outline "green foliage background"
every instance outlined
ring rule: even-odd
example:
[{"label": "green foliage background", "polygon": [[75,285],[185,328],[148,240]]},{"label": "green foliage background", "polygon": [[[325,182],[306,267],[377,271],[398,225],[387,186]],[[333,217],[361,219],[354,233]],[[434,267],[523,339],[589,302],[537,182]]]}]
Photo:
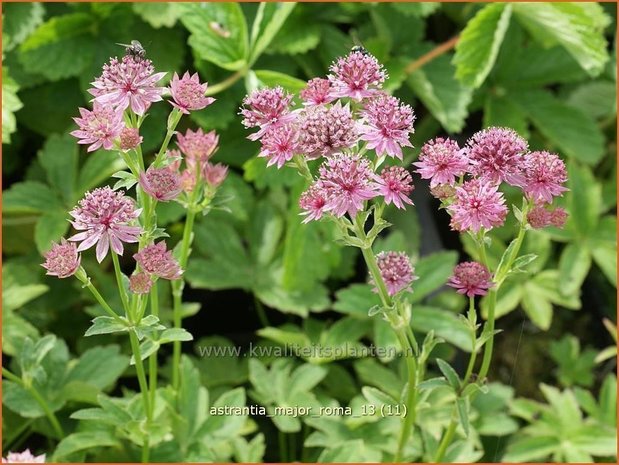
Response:
[{"label": "green foliage background", "polygon": [[[103,3],[3,3],[3,351],[12,365],[28,369],[17,355],[36,350],[25,342],[51,332],[59,336],[40,357],[46,370],[64,372],[62,379],[40,378],[41,388],[70,425],[71,406],[90,403],[112,411],[130,407],[130,399],[105,401],[106,394],[122,374],[132,375],[114,337],[82,338],[88,319],[101,313],[76,284],[44,278],[39,255],[68,231],[67,212],[86,191],[103,183],[124,164],[113,154],[101,151],[86,155],[69,135],[78,106],[87,106],[87,88],[109,57],[124,53],[117,44],[139,39],[159,71],[195,70],[213,86],[221,88],[215,104],[191,115],[191,125],[219,131],[221,146],[215,158],[234,168],[223,189],[228,209],[215,211],[198,223],[188,278],[198,302],[186,304],[187,316],[197,314],[206,325],[226,308],[209,305],[238,294],[249,298],[248,320],[266,307],[269,322],[263,319],[256,332],[260,344],[396,345],[387,324],[366,314],[375,299],[358,268],[356,252],[334,244],[331,224],[300,225],[297,204],[303,181],[290,171],[267,169],[236,115],[243,95],[261,85],[280,85],[297,92],[309,78],[325,74],[332,60],[360,42],[384,64],[390,73],[387,89],[414,107],[417,117],[414,148],[405,153],[407,164],[415,160],[420,146],[431,137],[448,134],[463,142],[482,126],[510,125],[529,140],[532,148],[558,152],[569,164],[569,193],[561,200],[570,215],[565,229],[530,232],[524,249],[539,256],[524,275],[510,278],[498,298],[500,341],[492,403],[473,406],[474,440],[462,441],[446,460],[492,460],[495,447],[505,461],[584,460],[609,456],[609,429],[616,426],[608,414],[614,389],[607,362],[595,363],[593,354],[612,342],[600,320],[616,316],[616,11],[611,3],[524,3],[462,4],[418,3],[369,4]],[[221,403],[245,405],[249,398],[264,405],[352,403],[381,395],[397,398],[402,385],[398,361],[312,359],[264,364],[270,360],[227,360],[224,367],[207,358],[185,359],[183,369],[194,390],[185,394]],[[406,250],[414,257],[419,280],[415,282],[413,328],[418,333],[433,331],[461,351],[470,351],[467,331],[457,316],[466,302],[443,286],[459,256],[476,254],[466,238],[451,251],[427,236],[445,228],[440,211],[421,218],[411,210],[386,214],[395,227],[380,242],[380,248]],[[327,418],[275,422],[276,430],[304,439],[309,455],[289,457],[327,461],[380,460],[387,456],[386,439],[398,425],[388,419],[359,424]],[[272,431],[243,417],[218,436],[212,418],[193,418],[185,445],[158,451],[160,460],[259,460],[277,458],[271,438],[255,431]],[[26,430],[51,435],[36,406],[3,380],[6,431]],[[119,445],[119,431],[83,427],[61,443],[54,458],[84,458],[90,447]],[[145,151],[154,151],[162,141],[167,112],[158,104],[144,124]],[[99,359],[112,359],[117,372],[110,378],[94,378],[82,399],[78,366],[95,366]],[[161,204],[157,217],[177,240],[184,212],[178,207]],[[443,426],[449,408],[421,415],[429,438]],[[493,260],[498,260],[514,229],[510,225],[493,232]],[[117,299],[109,267],[94,274],[110,301]],[[424,63],[417,60],[458,35],[456,47]],[[194,335],[210,335],[197,345],[231,344],[217,335],[190,327]],[[306,385],[297,391],[285,384],[289,375],[301,377]],[[95,459],[109,460],[123,456],[95,449]],[[445,344],[436,350],[442,358],[459,359]],[[283,384],[278,394],[269,394],[271,379]],[[550,343],[566,332],[575,332],[557,346]],[[207,439],[218,446],[208,450],[201,446]],[[435,402],[441,403],[441,392],[431,391]],[[126,430],[120,437],[137,444]]]}]

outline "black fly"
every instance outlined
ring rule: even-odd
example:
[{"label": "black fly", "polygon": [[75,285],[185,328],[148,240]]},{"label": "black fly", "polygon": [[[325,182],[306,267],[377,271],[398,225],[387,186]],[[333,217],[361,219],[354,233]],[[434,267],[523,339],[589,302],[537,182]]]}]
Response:
[{"label": "black fly", "polygon": [[137,40],[131,40],[131,44],[126,44],[118,43],[117,45],[125,46],[125,54],[137,58],[144,59],[146,55],[146,52],[141,43]]}]

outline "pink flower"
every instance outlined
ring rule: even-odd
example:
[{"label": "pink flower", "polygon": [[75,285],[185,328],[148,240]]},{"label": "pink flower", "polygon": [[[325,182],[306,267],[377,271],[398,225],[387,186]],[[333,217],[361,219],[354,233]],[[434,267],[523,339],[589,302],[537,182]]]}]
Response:
[{"label": "pink flower", "polygon": [[166,166],[175,171],[179,171],[182,159],[182,156],[180,151],[176,149],[167,150],[165,154],[164,163]]},{"label": "pink flower", "polygon": [[470,169],[471,173],[490,180],[496,183],[504,182],[516,186],[522,186],[525,180],[522,173],[523,167],[523,155],[528,149],[528,143],[512,129],[492,127],[475,133],[468,142],[468,154],[471,165]]},{"label": "pink flower", "polygon": [[128,224],[138,217],[141,211],[136,209],[132,199],[125,196],[122,191],[114,191],[108,186],[85,193],[84,197],[69,214],[75,219],[71,223],[75,229],[81,232],[68,239],[72,241],[81,241],[77,251],[86,250],[96,244],[96,258],[100,263],[107,254],[110,246],[117,255],[123,255],[123,242],[131,243],[138,242],[138,237],[142,230],[139,226],[132,226]]},{"label": "pink flower", "polygon": [[[380,252],[376,257],[381,276],[386,286],[389,295],[392,296],[409,287],[413,280],[417,279],[414,275],[414,270],[406,253],[390,251],[391,252]],[[376,285],[372,279],[370,281],[374,286],[374,292],[378,292]]]},{"label": "pink flower", "polygon": [[129,279],[129,288],[133,293],[138,294],[145,294],[149,293],[152,286],[153,282],[149,274],[145,272],[139,272],[132,275]]},{"label": "pink flower", "polygon": [[133,112],[138,115],[143,115],[153,102],[161,101],[166,88],[156,86],[157,82],[163,78],[166,73],[154,73],[154,68],[151,61],[129,55],[125,55],[120,62],[115,58],[110,59],[110,63],[104,65],[102,75],[91,83],[94,87],[88,90],[95,97],[95,101],[105,105],[111,105],[121,112],[130,107]]},{"label": "pink flower", "polygon": [[27,449],[20,453],[9,452],[6,458],[2,458],[2,463],[45,463],[46,454],[35,456]]},{"label": "pink flower", "polygon": [[318,183],[314,183],[302,194],[299,201],[299,205],[302,210],[301,215],[306,216],[302,223],[307,223],[313,220],[319,220],[324,213],[327,205],[327,194],[325,189]]},{"label": "pink flower", "polygon": [[170,83],[170,92],[174,101],[170,103],[184,114],[188,114],[192,111],[202,109],[213,103],[216,99],[204,96],[208,86],[208,83],[200,84],[197,72],[190,76],[189,72],[185,72],[181,80],[175,72]]},{"label": "pink flower", "polygon": [[124,127],[120,134],[120,148],[123,150],[130,150],[135,148],[142,143],[143,138],[139,134],[139,130],[136,128],[130,128]]},{"label": "pink flower", "polygon": [[278,125],[291,122],[296,119],[296,115],[290,112],[290,106],[293,96],[285,91],[280,86],[273,88],[265,88],[254,91],[250,95],[245,97],[240,113],[244,118],[242,122],[246,128],[258,127],[261,129],[256,133],[252,134],[247,138],[253,141],[259,139],[271,128]]},{"label": "pink flower", "polygon": [[409,172],[402,167],[396,166],[391,166],[383,169],[377,181],[379,186],[378,190],[379,194],[384,196],[386,205],[393,203],[397,208],[404,209],[405,203],[413,205],[413,201],[409,198],[409,194],[413,191],[414,187],[412,183],[412,178]]},{"label": "pink flower", "polygon": [[469,161],[467,157],[465,149],[461,149],[455,141],[439,137],[424,144],[419,157],[419,161],[413,164],[418,167],[417,171],[423,179],[430,179],[430,184],[431,188],[440,185],[446,184],[453,185],[457,178],[465,174],[469,166]]},{"label": "pink flower", "polygon": [[276,164],[278,169],[282,167],[286,162],[292,159],[294,154],[299,152],[298,135],[296,128],[289,124],[285,124],[272,128],[266,132],[261,141],[262,143],[261,152],[257,156],[267,158],[267,167]]},{"label": "pink flower", "polygon": [[366,52],[358,51],[353,51],[348,56],[340,58],[330,66],[331,73],[328,77],[332,87],[331,96],[333,98],[349,97],[358,101],[375,94],[377,89],[381,88],[383,83],[387,77],[387,73],[383,69],[375,57]]},{"label": "pink flower", "polygon": [[383,94],[369,101],[363,112],[366,123],[361,126],[361,140],[368,141],[367,149],[375,149],[378,156],[386,155],[402,159],[402,147],[413,147],[409,140],[410,134],[414,132],[413,125],[415,118],[412,108],[408,105],[402,104],[397,98]]},{"label": "pink flower", "polygon": [[142,188],[147,194],[161,202],[166,202],[175,199],[182,192],[181,179],[179,173],[169,167],[157,168],[151,166],[144,172],[140,173],[139,183]]},{"label": "pink flower", "polygon": [[454,203],[448,206],[448,210],[452,216],[452,227],[456,230],[461,231],[470,230],[474,232],[479,231],[482,227],[488,230],[502,225],[507,214],[507,208],[505,205],[505,200],[502,193],[498,191],[498,185],[490,181],[477,178],[465,182],[462,186],[456,188],[456,197]]},{"label": "pink flower", "polygon": [[356,143],[358,136],[356,125],[348,105],[344,106],[339,102],[330,107],[320,106],[308,107],[299,125],[300,148],[311,159],[330,155],[344,148],[350,147]]},{"label": "pink flower", "polygon": [[208,185],[212,188],[216,188],[220,186],[223,182],[227,176],[228,171],[228,167],[220,163],[214,164],[207,162],[202,166],[202,176],[205,180]]},{"label": "pink flower", "polygon": [[453,274],[450,278],[447,284],[456,289],[458,293],[467,295],[469,297],[474,297],[476,294],[481,296],[486,295],[488,289],[493,286],[490,273],[486,267],[480,263],[471,261],[458,264],[455,268]]},{"label": "pink flower", "polygon": [[337,217],[341,217],[347,213],[353,219],[364,207],[364,202],[377,196],[379,187],[374,180],[376,176],[371,169],[369,160],[358,156],[342,154],[335,154],[324,162],[319,169],[320,176],[319,185],[325,191],[328,201],[325,210],[330,212]]},{"label": "pink flower", "polygon": [[189,169],[184,169],[181,174],[181,182],[182,190],[188,193],[193,191],[197,182],[195,170]]},{"label": "pink flower", "polygon": [[111,106],[104,106],[95,101],[94,106],[92,111],[84,108],[79,108],[81,117],[72,118],[80,128],[69,133],[79,139],[77,144],[91,144],[86,151],[91,152],[101,147],[107,150],[111,150],[114,145],[114,140],[120,136],[124,127],[122,112],[115,111]]},{"label": "pink flower", "polygon": [[52,246],[50,250],[44,254],[45,261],[42,265],[47,271],[46,275],[55,276],[59,278],[66,278],[74,275],[80,266],[81,258],[78,252],[75,244],[67,242],[63,237],[60,244],[52,243]]},{"label": "pink flower", "polygon": [[219,138],[214,130],[206,133],[200,128],[195,131],[188,129],[184,135],[177,132],[177,143],[182,153],[187,157],[185,161],[188,167],[194,168],[196,162],[202,163],[208,160],[213,154],[217,148]]},{"label": "pink flower", "polygon": [[527,213],[527,220],[531,227],[535,229],[539,229],[551,226],[562,228],[567,218],[567,213],[563,208],[559,207],[553,210],[549,210],[542,205],[537,205]]},{"label": "pink flower", "polygon": [[304,105],[319,105],[329,103],[335,99],[331,95],[330,97],[331,85],[328,79],[319,78],[315,78],[308,81],[307,85],[300,93],[300,98],[304,101]]},{"label": "pink flower", "polygon": [[544,151],[535,151],[525,155],[524,160],[524,174],[526,180],[523,189],[527,196],[533,200],[542,202],[551,203],[554,196],[559,196],[568,189],[561,185],[567,181],[567,172],[564,162],[557,155]]},{"label": "pink flower", "polygon": [[171,250],[167,250],[165,241],[158,242],[160,243],[148,245],[132,256],[145,272],[164,279],[173,280],[179,279],[183,273],[177,261],[173,256]]}]

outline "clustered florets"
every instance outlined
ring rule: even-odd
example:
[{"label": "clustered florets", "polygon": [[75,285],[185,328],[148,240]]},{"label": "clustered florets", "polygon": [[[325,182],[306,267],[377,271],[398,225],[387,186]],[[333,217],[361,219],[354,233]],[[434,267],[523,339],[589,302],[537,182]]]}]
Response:
[{"label": "clustered florets", "polygon": [[150,245],[145,247],[137,253],[132,256],[141,268],[147,273],[156,277],[171,280],[179,279],[182,275],[182,271],[178,263],[172,254],[172,250],[167,250],[166,242],[162,241],[158,243]]},{"label": "clustered florets", "polygon": [[46,455],[44,454],[36,456],[31,453],[29,449],[27,449],[20,453],[12,452],[8,453],[6,458],[2,458],[2,463],[45,463]]},{"label": "clustered florets", "polygon": [[[406,253],[390,251],[388,252],[382,252],[376,255],[376,259],[380,272],[382,278],[387,288],[387,291],[390,296],[393,296],[409,287],[413,280],[417,279],[414,275],[414,269]],[[376,286],[372,279],[371,283]],[[378,290],[374,288],[375,293]]]},{"label": "clustered florets", "polygon": [[486,295],[488,289],[493,286],[491,273],[485,266],[477,262],[464,262],[457,265],[454,270],[453,274],[449,280],[448,285],[455,288],[458,293],[467,295],[469,297],[473,297],[477,295],[481,296]]}]

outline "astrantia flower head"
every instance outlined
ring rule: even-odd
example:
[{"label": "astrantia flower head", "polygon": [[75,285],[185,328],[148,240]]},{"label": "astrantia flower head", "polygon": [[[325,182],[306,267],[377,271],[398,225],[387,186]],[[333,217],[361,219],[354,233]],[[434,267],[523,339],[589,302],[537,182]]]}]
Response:
[{"label": "astrantia flower head", "polygon": [[290,104],[294,95],[285,92],[283,88],[278,86],[274,88],[265,88],[257,90],[253,92],[243,100],[243,107],[240,112],[244,118],[242,122],[246,128],[261,127],[258,132],[250,135],[247,139],[254,140],[258,140],[264,135],[269,128],[294,121],[297,116],[290,111]]},{"label": "astrantia flower head", "polygon": [[479,231],[482,227],[488,230],[494,227],[500,226],[504,223],[507,212],[507,208],[505,205],[505,200],[502,193],[498,191],[498,185],[488,180],[484,180],[479,178],[474,178],[456,189],[456,197],[453,203],[447,207],[452,216],[452,226],[455,230],[462,231],[469,230],[475,232]]},{"label": "astrantia flower head", "polygon": [[196,162],[202,163],[208,160],[214,153],[218,145],[219,137],[214,130],[206,133],[200,128],[195,131],[188,129],[185,134],[177,133],[177,143],[181,151],[186,157],[186,164],[190,167],[195,167]]},{"label": "astrantia flower head", "polygon": [[299,133],[301,150],[311,159],[330,155],[344,148],[350,147],[357,142],[358,136],[356,125],[348,105],[342,106],[339,101],[334,105],[329,107],[323,106],[308,107],[299,125]]},{"label": "astrantia flower head", "polygon": [[152,103],[162,100],[162,94],[166,91],[165,87],[157,87],[156,85],[167,73],[154,73],[154,68],[151,61],[130,55],[125,55],[120,62],[117,58],[111,58],[109,64],[104,64],[102,75],[92,82],[93,88],[88,91],[95,97],[95,101],[107,105],[111,105],[121,112],[130,107],[133,112],[138,115],[143,115]]},{"label": "astrantia flower head", "polygon": [[318,78],[313,78],[308,82],[306,87],[300,92],[300,96],[304,103],[304,105],[319,105],[329,103],[334,100],[334,97],[330,95],[331,85],[328,79]]},{"label": "astrantia flower head", "polygon": [[412,108],[408,105],[402,103],[395,97],[383,94],[368,101],[363,113],[366,123],[361,126],[361,139],[368,142],[367,148],[375,150],[378,156],[387,155],[402,159],[402,147],[413,147],[409,140],[410,134],[414,132],[413,125],[415,118]]},{"label": "astrantia flower head", "polygon": [[[413,280],[417,279],[414,275],[414,269],[410,262],[409,258],[406,253],[390,251],[388,252],[382,252],[376,255],[377,262],[381,276],[387,288],[388,294],[392,296],[409,287]],[[374,287],[374,292],[378,292],[378,288]],[[376,285],[371,278],[371,282],[375,287]]]},{"label": "astrantia flower head", "polygon": [[139,179],[139,183],[142,188],[147,194],[161,202],[166,202],[174,199],[182,192],[181,179],[178,172],[169,167],[157,168],[150,166],[146,171],[141,173]]},{"label": "astrantia flower head", "polygon": [[358,101],[373,95],[380,89],[387,76],[382,66],[375,57],[365,51],[354,51],[345,57],[341,57],[331,65],[330,70],[332,74],[328,76],[332,87],[331,96],[336,98],[349,97]]},{"label": "astrantia flower head", "polygon": [[129,279],[129,287],[130,291],[136,294],[145,294],[149,293],[152,287],[153,282],[149,274],[145,272],[139,272],[132,275]]},{"label": "astrantia flower head", "polygon": [[124,127],[120,134],[120,148],[125,151],[130,150],[135,148],[142,143],[143,138],[139,134],[139,130],[136,128],[130,128]]},{"label": "astrantia flower head", "polygon": [[20,453],[9,452],[6,458],[2,458],[2,463],[45,463],[46,454],[35,456],[27,449]]},{"label": "astrantia flower head", "polygon": [[386,205],[393,203],[397,208],[404,209],[406,204],[413,204],[412,200],[409,198],[409,194],[413,191],[414,187],[412,183],[412,178],[409,172],[401,166],[391,166],[383,169],[377,181],[379,185],[378,193],[384,196]]},{"label": "astrantia flower head", "polygon": [[129,225],[139,216],[141,210],[135,208],[134,202],[130,197],[126,197],[122,191],[114,191],[108,186],[85,193],[84,197],[70,213],[74,219],[71,223],[75,229],[81,232],[68,239],[72,241],[81,241],[77,251],[83,251],[97,244],[96,251],[97,260],[101,262],[107,254],[110,247],[119,255],[123,254],[123,242],[131,243],[138,242],[138,237],[141,232],[141,227]]},{"label": "astrantia flower head", "polygon": [[468,154],[471,165],[470,169],[471,173],[488,179],[496,183],[505,182],[512,185],[521,187],[524,183],[523,168],[523,156],[528,148],[528,143],[512,129],[492,127],[475,133],[468,142]]},{"label": "astrantia flower head", "polygon": [[567,213],[561,206],[551,210],[542,205],[535,205],[527,215],[527,220],[530,226],[535,229],[539,229],[551,226],[562,228],[567,218]]},{"label": "astrantia flower head", "polygon": [[166,279],[171,280],[179,279],[182,275],[182,271],[177,261],[173,256],[171,250],[167,250],[167,247],[164,241],[159,242],[145,247],[133,256],[136,261],[144,271],[155,276]]},{"label": "astrantia flower head", "polygon": [[258,156],[263,157],[267,159],[267,166],[277,165],[278,169],[282,167],[286,162],[292,159],[294,154],[299,152],[298,134],[296,128],[290,124],[286,124],[275,127],[266,132],[261,141],[262,145],[261,150]]},{"label": "astrantia flower head", "polygon": [[469,162],[465,149],[461,149],[458,145],[456,141],[439,137],[429,141],[422,146],[419,161],[413,164],[419,168],[415,171],[420,174],[423,179],[430,179],[430,184],[431,188],[440,185],[446,184],[453,185],[458,177],[464,175],[469,167]]},{"label": "astrantia flower head", "polygon": [[223,182],[227,176],[228,171],[228,167],[220,163],[214,164],[206,161],[202,168],[202,176],[206,182],[208,186],[212,188],[216,188],[220,186]]},{"label": "astrantia flower head", "polygon": [[299,201],[299,205],[302,210],[301,215],[306,216],[302,223],[307,223],[313,220],[319,220],[325,212],[325,209],[327,205],[327,193],[325,189],[321,187],[321,183],[314,183],[302,194]]},{"label": "astrantia flower head", "polygon": [[84,108],[79,108],[81,117],[72,118],[80,128],[69,133],[79,139],[77,144],[90,144],[87,150],[89,153],[102,147],[106,150],[111,150],[114,145],[114,140],[120,136],[125,126],[123,121],[122,112],[115,111],[111,106],[105,106],[95,102],[92,111]]},{"label": "astrantia flower head", "polygon": [[56,243],[53,243],[51,249],[44,254],[45,261],[42,265],[47,271],[46,275],[55,276],[59,278],[66,278],[75,274],[79,267],[81,259],[75,244],[67,242],[63,237],[60,244]]},{"label": "astrantia flower head", "polygon": [[491,274],[485,266],[477,262],[464,262],[459,264],[455,267],[454,271],[447,284],[456,289],[458,293],[467,295],[469,297],[474,297],[476,294],[481,296],[486,295],[488,289],[493,286]]},{"label": "astrantia flower head", "polygon": [[353,155],[335,154],[324,162],[319,169],[320,177],[318,183],[324,190],[328,200],[325,209],[337,217],[342,217],[347,213],[353,219],[359,211],[363,210],[365,201],[378,196],[378,185],[375,181],[376,176],[370,166],[369,160]]},{"label": "astrantia flower head", "polygon": [[181,79],[175,72],[170,83],[170,92],[173,99],[170,103],[184,114],[189,114],[191,111],[200,110],[213,103],[216,99],[204,96],[208,86],[207,82],[200,85],[198,73],[191,75],[186,71]]},{"label": "astrantia flower head", "polygon": [[562,186],[567,180],[567,171],[564,163],[557,155],[544,151],[536,151],[525,154],[524,161],[524,165],[525,183],[522,189],[531,200],[549,203],[553,202],[553,197],[562,195],[568,189]]}]

